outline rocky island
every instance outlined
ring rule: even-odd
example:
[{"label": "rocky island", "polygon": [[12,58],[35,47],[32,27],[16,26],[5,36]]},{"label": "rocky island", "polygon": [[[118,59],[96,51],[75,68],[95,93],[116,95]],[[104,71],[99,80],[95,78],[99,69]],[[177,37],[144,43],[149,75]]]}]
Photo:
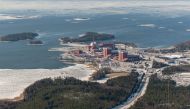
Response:
[{"label": "rocky island", "polygon": [[26,33],[21,33],[11,34],[3,36],[0,37],[0,41],[13,41],[26,40],[30,39],[31,40],[38,36],[38,34],[36,33],[28,32],[24,32]]},{"label": "rocky island", "polygon": [[59,39],[64,43],[73,42],[84,42],[97,41],[110,40],[115,38],[115,36],[111,34],[101,33],[92,32],[88,32],[82,35],[79,36],[81,37],[76,38],[64,37]]},{"label": "rocky island", "polygon": [[30,40],[29,43],[31,45],[42,45],[44,43],[40,40]]}]

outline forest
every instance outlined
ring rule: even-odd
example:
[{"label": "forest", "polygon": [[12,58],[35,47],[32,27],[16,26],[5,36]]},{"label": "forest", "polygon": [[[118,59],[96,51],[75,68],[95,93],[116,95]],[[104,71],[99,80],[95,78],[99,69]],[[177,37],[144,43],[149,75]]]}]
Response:
[{"label": "forest", "polygon": [[135,105],[131,108],[129,109],[189,109],[190,107],[190,99],[189,101],[190,95],[190,86],[186,87],[180,86],[176,86],[176,84],[174,81],[166,79],[162,80],[161,81],[158,77],[157,79],[157,75],[153,75],[150,80],[146,94],[141,98],[139,99]]},{"label": "forest", "polygon": [[27,88],[24,93],[24,100],[17,102],[9,102],[1,101],[0,104],[0,108],[3,109],[109,109],[118,105],[125,101],[126,101],[130,94],[134,91],[134,87],[139,84],[139,82],[138,78],[139,74],[134,72],[129,75],[130,76],[125,76],[112,79],[108,80],[105,84],[100,84],[95,82],[91,82],[78,80],[74,78],[67,78],[63,79],[61,78],[51,79],[49,78],[38,81]]}]

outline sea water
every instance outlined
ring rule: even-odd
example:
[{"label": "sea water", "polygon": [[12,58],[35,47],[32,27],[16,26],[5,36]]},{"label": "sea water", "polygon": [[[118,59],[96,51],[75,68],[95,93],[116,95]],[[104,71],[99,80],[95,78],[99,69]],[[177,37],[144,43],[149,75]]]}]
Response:
[{"label": "sea water", "polygon": [[[101,6],[97,5],[97,12],[94,6],[88,10],[88,5],[83,5],[87,7],[80,11],[81,7],[77,5],[76,1],[70,3],[75,3],[75,6],[78,6],[77,9],[64,9],[60,8],[60,10],[54,12],[50,12],[53,10],[43,9],[36,9],[31,7],[31,9],[18,9],[12,6],[13,10],[4,8],[0,9],[0,35],[4,35],[8,34],[24,32],[35,32],[39,33],[38,39],[43,41],[45,45],[36,46],[28,45],[28,41],[8,42],[0,42],[0,69],[28,69],[45,68],[50,69],[61,68],[67,66],[67,64],[60,62],[58,58],[61,52],[47,51],[52,48],[61,47],[59,43],[58,39],[65,36],[72,37],[78,37],[79,35],[89,31],[114,34],[117,38],[114,40],[132,42],[143,48],[150,47],[167,47],[190,39],[190,31],[189,33],[190,25],[190,10],[173,10],[177,13],[171,13],[174,11],[160,10],[156,10],[158,7],[149,3],[146,4],[143,13],[141,10],[140,4],[136,6],[129,3],[131,7],[127,7],[127,1],[121,0],[116,4],[123,3],[117,7],[113,7],[116,6],[115,1],[107,0],[111,3],[115,3],[113,6],[109,4],[104,3],[105,6]],[[91,3],[97,2],[97,0],[82,0],[84,3],[90,1],[89,4]],[[63,3],[69,4],[70,2],[67,0]],[[185,9],[186,4],[182,2],[185,7],[180,9]],[[99,11],[104,8],[107,11]],[[155,10],[150,12],[151,8]],[[126,3],[126,7],[122,5]],[[55,7],[48,7],[53,9]],[[25,2],[21,1],[17,0],[20,2]]]}]

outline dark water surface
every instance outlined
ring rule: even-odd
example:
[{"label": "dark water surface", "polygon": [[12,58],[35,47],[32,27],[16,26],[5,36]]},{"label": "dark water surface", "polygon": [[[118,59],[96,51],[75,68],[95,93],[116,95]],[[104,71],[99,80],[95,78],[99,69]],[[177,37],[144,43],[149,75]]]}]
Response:
[{"label": "dark water surface", "polygon": [[[140,47],[165,47],[188,40],[190,40],[190,32],[186,31],[190,28],[190,16],[186,16],[180,17],[170,18],[158,16],[154,16],[143,14],[121,14],[105,15],[99,14],[101,15],[75,16],[45,16],[37,18],[31,19],[9,20],[4,20],[0,21],[0,35],[23,32],[36,32],[40,34],[39,39],[46,43],[42,46],[31,46],[27,45],[28,41],[10,42],[6,42],[0,43],[0,69],[14,69],[37,68],[47,68],[51,69],[56,68],[60,68],[66,66],[66,64],[59,62],[57,58],[61,54],[58,52],[49,52],[48,49],[58,47],[60,47],[58,39],[63,36],[77,37],[78,35],[88,31],[103,32],[114,34],[116,36],[116,40],[134,42]],[[91,19],[89,20],[77,21],[73,19],[77,17],[86,17]]]}]

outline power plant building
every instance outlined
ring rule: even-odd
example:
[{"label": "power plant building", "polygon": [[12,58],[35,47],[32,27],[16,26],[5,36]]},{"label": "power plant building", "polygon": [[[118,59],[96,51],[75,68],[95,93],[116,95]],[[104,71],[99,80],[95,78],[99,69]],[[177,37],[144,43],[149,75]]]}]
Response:
[{"label": "power plant building", "polygon": [[103,55],[106,59],[111,53],[111,49],[107,48],[103,48]]},{"label": "power plant building", "polygon": [[121,61],[126,61],[127,59],[127,57],[128,53],[123,51],[119,51],[118,56],[118,60]]}]

